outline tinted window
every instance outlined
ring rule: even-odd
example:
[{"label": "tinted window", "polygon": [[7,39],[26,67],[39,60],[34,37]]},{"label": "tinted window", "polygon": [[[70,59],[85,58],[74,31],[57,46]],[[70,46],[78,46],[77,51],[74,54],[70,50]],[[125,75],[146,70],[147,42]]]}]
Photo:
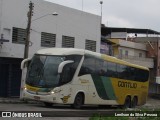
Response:
[{"label": "tinted window", "polygon": [[104,76],[105,75],[105,71],[103,67],[103,62],[105,61],[101,61],[103,60],[97,58],[96,61],[95,68],[96,66],[95,74],[99,75],[100,76]]},{"label": "tinted window", "polygon": [[108,64],[107,69],[107,76],[110,77],[117,77],[117,73],[116,64],[111,62],[108,62],[107,66]]},{"label": "tinted window", "polygon": [[69,55],[71,56],[66,56],[66,60],[72,60],[75,62],[68,64],[67,63],[64,67],[60,77],[60,85],[70,82],[73,78],[78,66],[80,61],[82,57],[83,56],[75,55]]},{"label": "tinted window", "polygon": [[127,72],[128,70],[127,75],[128,73],[128,79],[131,80],[135,80],[135,74],[136,76],[135,72],[135,68],[131,67],[127,67]]},{"label": "tinted window", "polygon": [[127,66],[118,64],[117,67],[118,77],[121,79],[131,80],[143,82],[148,80],[149,72],[145,70],[140,69]]},{"label": "tinted window", "polygon": [[145,70],[137,69],[136,67],[135,72],[135,80],[138,81],[144,82],[148,80],[149,75],[149,71]]},{"label": "tinted window", "polygon": [[122,65],[111,62],[106,61],[90,56],[85,56],[82,66],[79,73],[79,77],[80,75],[91,74],[102,76],[118,78],[123,79],[130,80],[139,81],[143,82],[148,80],[149,72],[145,70],[140,69],[131,67],[130,66]]},{"label": "tinted window", "polygon": [[104,76],[107,76],[107,69],[108,65],[106,64],[109,62],[105,61],[103,63],[103,69],[105,73]]},{"label": "tinted window", "polygon": [[67,83],[71,81],[75,72],[72,66],[73,66],[74,63],[70,63],[70,64],[65,65],[62,72],[60,80],[60,85]]},{"label": "tinted window", "polygon": [[81,75],[90,74],[94,74],[95,72],[95,67],[96,61],[93,57],[89,56],[85,55],[87,56],[84,56],[84,60],[79,73],[79,77]]},{"label": "tinted window", "polygon": [[121,79],[126,79],[127,77],[127,66],[123,65],[119,65],[118,63],[117,68],[118,77]]}]

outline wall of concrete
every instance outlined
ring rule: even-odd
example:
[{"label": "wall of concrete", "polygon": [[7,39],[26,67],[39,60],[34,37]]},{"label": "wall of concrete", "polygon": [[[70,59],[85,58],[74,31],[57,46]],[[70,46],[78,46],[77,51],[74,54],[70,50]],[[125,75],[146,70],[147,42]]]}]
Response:
[{"label": "wall of concrete", "polygon": [[[1,28],[0,34],[4,34],[4,38],[9,40],[9,42],[4,43],[1,45],[0,52],[0,57],[7,57],[22,58],[24,54],[24,45],[22,44],[18,44],[12,43],[12,28],[14,27],[26,29],[27,23],[27,13],[29,9],[29,2],[32,1],[34,4],[34,11],[32,19],[30,40],[33,44],[29,49],[29,57],[30,57],[38,50],[43,48],[45,47],[41,47],[41,32],[44,32],[56,34],[56,47],[62,47],[62,35],[71,36],[71,37],[75,37],[75,48],[80,48],[84,49],[85,47],[85,39],[97,41],[96,42],[96,52],[100,52],[100,27],[101,17],[96,15],[84,12],[74,9],[59,5],[41,0],[4,0],[0,0],[1,5],[0,6],[0,10],[2,10],[2,14],[0,14]],[[53,16],[48,14],[52,14],[53,12],[57,12],[59,16]],[[34,21],[34,19],[37,19],[37,20]],[[41,17],[44,16],[46,17]]]}]

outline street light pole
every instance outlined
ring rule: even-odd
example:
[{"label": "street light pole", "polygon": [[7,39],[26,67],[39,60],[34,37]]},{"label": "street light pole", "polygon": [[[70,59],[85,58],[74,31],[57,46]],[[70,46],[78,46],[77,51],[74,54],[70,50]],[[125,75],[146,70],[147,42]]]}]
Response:
[{"label": "street light pole", "polygon": [[56,12],[51,13],[53,14],[46,14],[42,16],[32,20],[31,22],[33,22],[37,20],[47,16],[50,15],[57,16],[59,14]]},{"label": "street light pole", "polygon": [[33,14],[33,7],[34,7],[32,2],[30,2],[29,5],[29,10],[27,16],[28,16],[28,20],[26,32],[25,46],[24,53],[24,59],[28,58],[29,47],[30,35],[31,21]]},{"label": "street light pole", "polygon": [[102,23],[102,7],[103,1],[100,1],[101,7],[101,25]]}]

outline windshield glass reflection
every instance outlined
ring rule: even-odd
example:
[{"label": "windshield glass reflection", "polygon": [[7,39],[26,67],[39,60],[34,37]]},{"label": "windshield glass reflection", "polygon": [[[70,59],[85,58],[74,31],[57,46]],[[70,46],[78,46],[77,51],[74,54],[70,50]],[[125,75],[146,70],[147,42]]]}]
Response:
[{"label": "windshield glass reflection", "polygon": [[40,87],[43,87],[48,88],[57,86],[59,82],[59,78],[58,69],[59,64],[65,60],[65,57],[63,56],[47,56],[35,55],[33,58],[28,70],[27,78],[26,83],[29,85]]}]

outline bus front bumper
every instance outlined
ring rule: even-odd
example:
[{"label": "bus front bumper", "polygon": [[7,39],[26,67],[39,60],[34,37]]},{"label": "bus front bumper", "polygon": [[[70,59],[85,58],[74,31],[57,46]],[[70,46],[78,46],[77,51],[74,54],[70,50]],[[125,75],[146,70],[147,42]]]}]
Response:
[{"label": "bus front bumper", "polygon": [[56,103],[58,104],[63,103],[62,100],[57,96],[59,95],[53,94],[41,95],[28,92],[29,91],[25,90],[23,92],[23,99],[32,100],[43,102]]}]

